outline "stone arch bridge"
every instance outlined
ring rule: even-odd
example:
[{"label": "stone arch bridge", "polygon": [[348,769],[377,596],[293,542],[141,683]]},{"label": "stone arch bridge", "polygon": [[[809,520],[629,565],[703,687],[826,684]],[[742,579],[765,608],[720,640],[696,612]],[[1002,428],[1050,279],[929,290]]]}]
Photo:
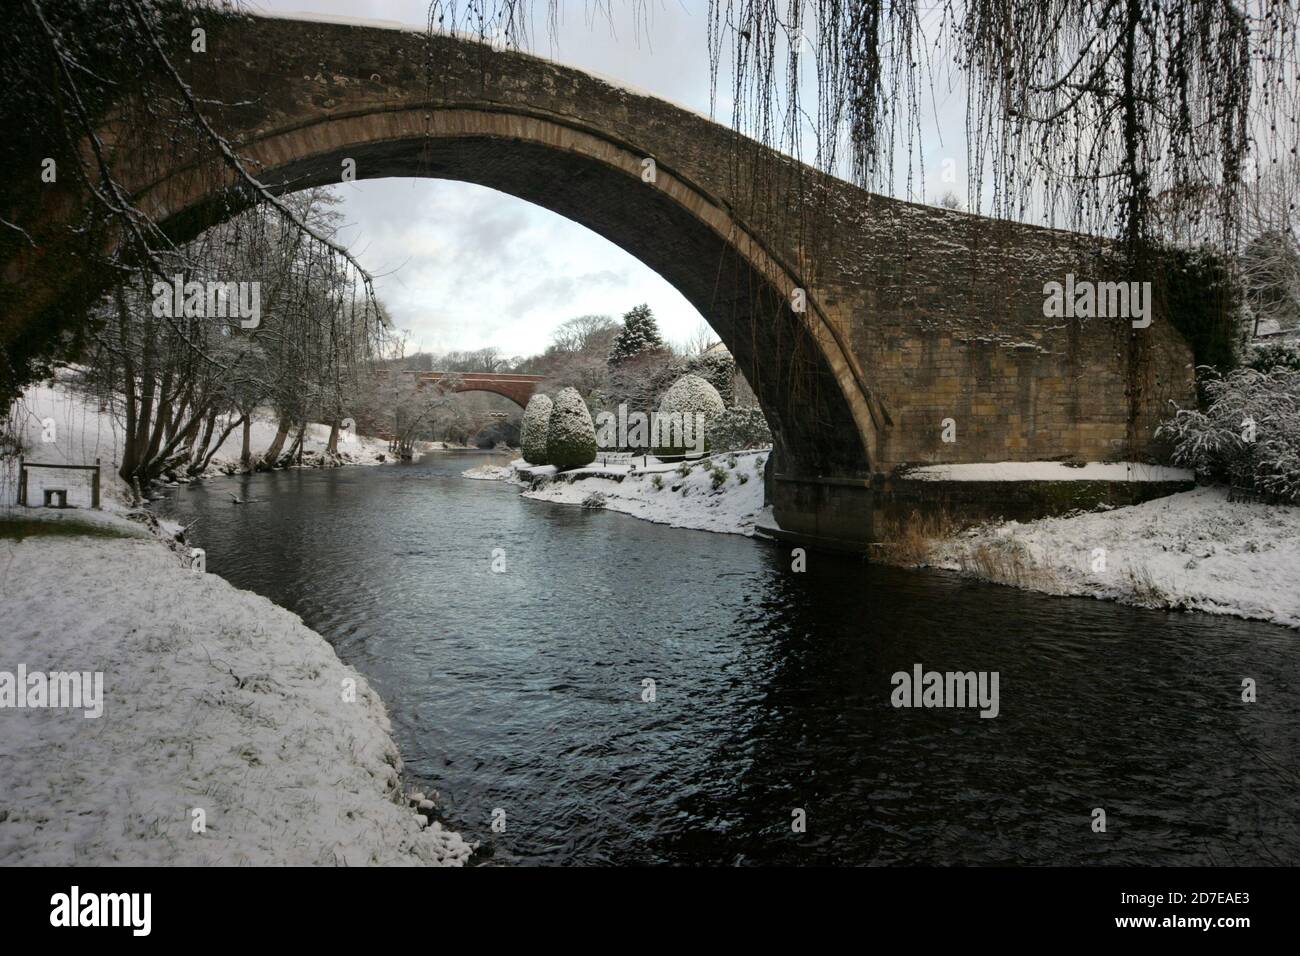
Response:
[{"label": "stone arch bridge", "polygon": [[[414,379],[418,388],[433,387],[446,380],[450,382],[449,391],[456,393],[475,391],[488,392],[506,397],[522,408],[526,406],[539,384],[545,380],[545,376],[516,373],[454,372],[436,371],[403,371],[398,374]],[[380,371],[380,375],[388,374]]]},{"label": "stone arch bridge", "polygon": [[[1095,239],[884,198],[804,166],[693,112],[540,58],[492,49],[471,40],[370,25],[198,13],[207,28],[207,50],[177,65],[203,103],[213,121],[263,183],[284,192],[339,182],[346,160],[354,161],[356,178],[437,177],[479,183],[541,205],[592,229],[655,269],[701,312],[736,358],[772,425],[776,442],[767,494],[782,527],[809,540],[862,542],[874,536],[900,466],[923,463],[1136,458],[1145,455],[1159,414],[1192,391],[1192,354],[1181,336],[1161,317],[1140,330],[1124,319],[1047,318],[1043,284],[1067,278],[1117,281]],[[222,189],[235,179],[226,169],[137,165],[157,131],[117,128],[103,136],[109,163],[141,204],[180,239],[192,237],[230,211]],[[13,324],[38,323],[86,281],[72,270],[47,268],[37,254],[21,250],[2,270]],[[43,204],[45,216],[69,216],[79,198],[66,193]]]}]

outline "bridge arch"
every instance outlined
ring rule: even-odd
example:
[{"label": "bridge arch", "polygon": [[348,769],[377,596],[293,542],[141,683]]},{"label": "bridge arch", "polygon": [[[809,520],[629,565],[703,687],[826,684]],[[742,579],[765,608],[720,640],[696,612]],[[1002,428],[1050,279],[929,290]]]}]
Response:
[{"label": "bridge arch", "polygon": [[483,392],[502,396],[524,409],[539,385],[545,380],[545,376],[517,373],[454,372],[428,371],[409,371],[400,373],[414,377],[419,388],[435,385],[450,377],[454,379],[450,391],[454,393]]},{"label": "bridge arch", "polygon": [[[241,145],[241,155],[257,168],[259,179],[275,191],[286,192],[338,183],[344,159],[354,160],[357,178],[429,177],[475,183],[529,201],[586,226],[647,264],[683,294],[718,333],[753,387],[785,456],[812,473],[871,473],[877,420],[850,352],[825,315],[809,283],[785,265],[726,208],[668,165],[660,162],[652,145],[635,146],[573,123],[518,110],[437,107],[428,103],[403,110],[380,109],[299,120],[265,130]],[[185,169],[149,186],[138,200],[179,238],[193,237],[231,211],[205,170]],[[797,313],[791,303],[795,289],[802,289],[806,310]],[[647,182],[647,159],[655,162],[652,181]]]}]

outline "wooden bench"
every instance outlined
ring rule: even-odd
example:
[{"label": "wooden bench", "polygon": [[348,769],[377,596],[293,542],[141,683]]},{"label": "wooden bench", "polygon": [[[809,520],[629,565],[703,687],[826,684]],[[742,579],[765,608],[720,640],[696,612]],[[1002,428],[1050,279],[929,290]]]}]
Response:
[{"label": "wooden bench", "polygon": [[[96,459],[94,464],[80,465],[61,463],[43,463],[27,461],[22,455],[18,457],[18,477],[17,504],[21,506],[29,506],[28,496],[29,472],[33,469],[47,469],[90,472],[91,509],[99,509],[101,504],[101,489],[100,460]],[[68,508],[68,490],[63,488],[44,488],[43,507]]]}]

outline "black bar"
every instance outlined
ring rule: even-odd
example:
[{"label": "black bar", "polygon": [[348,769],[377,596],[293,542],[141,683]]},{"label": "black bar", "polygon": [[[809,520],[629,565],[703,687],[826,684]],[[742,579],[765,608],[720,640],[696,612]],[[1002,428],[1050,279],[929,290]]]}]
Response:
[{"label": "black bar", "polygon": [[379,943],[392,930],[419,938],[426,929],[442,934],[458,924],[484,942],[515,927],[571,942],[601,932],[606,940],[652,937],[676,948],[675,937],[723,932],[731,941],[791,934],[806,939],[894,940],[910,952],[932,952],[937,941],[957,940],[975,951],[997,951],[1002,944],[1029,940],[1130,940],[1145,948],[1164,940],[1180,948],[1191,940],[1213,940],[1219,950],[1293,931],[1293,869],[1202,868],[732,869],[565,869],[473,867],[465,870],[426,871],[297,869],[290,873],[274,869],[11,869],[0,872],[0,906],[7,942],[33,934],[81,932],[134,942],[130,928],[51,926],[59,894],[128,893],[150,893],[150,937],[165,943],[247,941],[254,932],[259,945],[281,938],[301,946],[318,939],[331,945],[353,938]]}]

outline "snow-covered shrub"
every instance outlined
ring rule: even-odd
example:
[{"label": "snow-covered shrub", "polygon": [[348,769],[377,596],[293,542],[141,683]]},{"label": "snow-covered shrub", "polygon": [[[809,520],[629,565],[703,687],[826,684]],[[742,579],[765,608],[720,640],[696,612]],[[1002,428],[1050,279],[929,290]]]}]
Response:
[{"label": "snow-covered shrub", "polygon": [[697,355],[687,360],[685,367],[686,372],[697,375],[712,384],[719,394],[725,405],[729,406],[735,401],[734,390],[734,383],[736,372],[736,364],[729,352],[718,350]]},{"label": "snow-covered shrub", "polygon": [[662,476],[658,474],[653,474],[651,481],[652,485],[656,491],[661,491],[664,486]]},{"label": "snow-covered shrub", "polygon": [[717,450],[740,450],[758,447],[769,447],[772,443],[772,435],[765,418],[759,408],[739,407],[732,407],[726,409],[712,425],[709,435],[711,447]]},{"label": "snow-covered shrub", "polygon": [[581,503],[581,508],[585,510],[600,510],[606,508],[606,496],[601,492],[597,491],[593,491],[585,497]]},{"label": "snow-covered shrub", "polygon": [[1156,435],[1172,441],[1174,463],[1195,469],[1201,477],[1257,488],[1288,502],[1300,503],[1300,370],[1280,368],[1267,372],[1242,367],[1225,376],[1208,375],[1202,384],[1209,403],[1205,411],[1182,409],[1173,418],[1161,425]]},{"label": "snow-covered shrub", "polygon": [[590,463],[595,459],[597,447],[593,420],[580,394],[574,388],[565,388],[556,395],[550,414],[546,450],[549,463],[561,470],[581,467]]},{"label": "snow-covered shrub", "polygon": [[719,464],[715,464],[710,470],[711,484],[714,490],[720,489],[726,482],[728,478],[727,470]]},{"label": "snow-covered shrub", "polygon": [[1245,364],[1258,371],[1268,372],[1275,368],[1300,369],[1300,343],[1274,342],[1270,343],[1258,343],[1251,346],[1247,354]]},{"label": "snow-covered shrub", "polygon": [[542,465],[550,463],[547,453],[547,444],[549,423],[553,407],[552,401],[548,396],[539,393],[532,396],[527,405],[522,419],[521,432],[522,453],[525,460],[533,465]]},{"label": "snow-covered shrub", "polygon": [[[699,376],[688,374],[677,380],[664,396],[660,406],[660,414],[680,414],[684,425],[689,422],[693,439],[697,438],[693,430],[701,424],[704,430],[704,450],[709,450],[712,426],[727,410],[717,390],[708,382]],[[663,447],[656,451],[662,454],[680,454],[688,449],[684,447]]]}]

